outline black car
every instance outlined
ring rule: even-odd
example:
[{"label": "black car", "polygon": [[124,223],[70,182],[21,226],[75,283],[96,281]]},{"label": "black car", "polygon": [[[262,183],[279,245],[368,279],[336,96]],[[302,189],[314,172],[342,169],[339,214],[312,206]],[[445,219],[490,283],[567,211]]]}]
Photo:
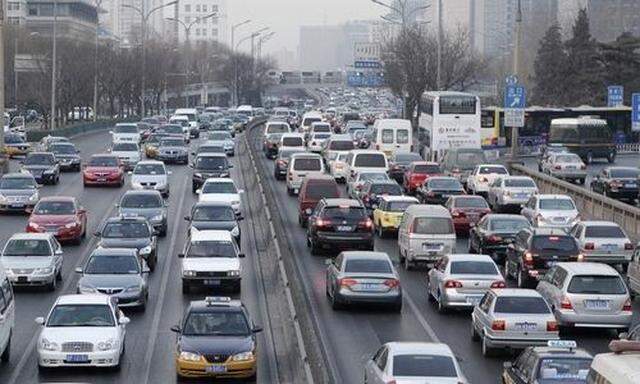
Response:
[{"label": "black car", "polygon": [[389,169],[388,173],[390,177],[397,182],[401,184],[403,183],[404,175],[406,171],[409,167],[412,162],[421,161],[425,160],[417,153],[413,152],[398,152],[389,163]]},{"label": "black car", "polygon": [[194,194],[203,184],[206,179],[211,178],[230,177],[230,170],[233,166],[227,159],[226,153],[203,153],[198,155],[197,155],[194,161],[190,166],[192,169],[192,190]]},{"label": "black car", "polygon": [[477,224],[470,229],[469,234],[469,253],[476,253],[490,255],[497,263],[503,264],[508,245],[514,241],[516,235],[519,231],[530,227],[530,224],[526,218],[520,215],[504,214],[487,214]]},{"label": "black car", "polygon": [[80,151],[76,148],[74,144],[67,142],[57,142],[49,145],[49,150],[54,154],[56,158],[59,162],[59,166],[61,171],[74,171],[79,172],[81,169],[81,159],[79,155]]},{"label": "black car", "polygon": [[365,250],[374,250],[373,222],[369,217],[365,208],[359,201],[341,198],[332,198],[330,199],[323,199],[318,202],[314,210],[308,219],[307,232],[307,244],[311,249],[311,254],[317,254],[323,249],[329,249],[333,251],[358,249]]},{"label": "black car", "polygon": [[293,148],[284,148],[279,150],[276,159],[274,163],[274,176],[276,180],[284,180],[286,175],[287,170],[289,161],[291,156],[296,153],[305,153],[306,151],[301,147],[297,147]]},{"label": "black car", "polygon": [[524,229],[517,233],[513,242],[507,246],[505,266],[505,274],[507,278],[514,278],[519,288],[535,287],[538,281],[543,278],[548,269],[559,262],[569,262],[582,261],[583,257],[580,253],[579,247],[575,238],[567,234],[562,229],[540,228]]},{"label": "black car", "polygon": [[263,151],[266,157],[274,160],[277,156],[279,143],[283,133],[270,133],[265,136],[263,147]]},{"label": "black car", "polygon": [[157,238],[154,229],[144,217],[136,216],[118,216],[107,219],[99,231],[95,232],[94,235],[99,238],[98,247],[105,248],[133,248],[137,250],[140,257],[144,260],[152,272],[157,264]]},{"label": "black car", "polygon": [[192,207],[190,215],[183,218],[190,223],[190,227],[200,230],[227,230],[233,235],[239,247],[241,243],[241,231],[239,221],[243,220],[243,216],[237,216],[229,203],[223,202],[198,202]]},{"label": "black car", "polygon": [[362,203],[370,215],[380,205],[380,196],[403,196],[403,190],[400,185],[393,181],[367,181],[362,187],[359,196]]},{"label": "black car", "polygon": [[640,189],[640,169],[635,167],[606,167],[597,175],[591,180],[591,188],[594,192],[603,194],[608,197],[620,200],[627,200],[632,202],[639,197]]},{"label": "black car", "polygon": [[443,205],[448,199],[450,196],[457,195],[464,195],[465,193],[463,186],[456,177],[431,177],[421,186],[416,191],[416,196],[422,204],[439,204]]},{"label": "black car", "polygon": [[30,152],[26,157],[22,163],[22,170],[31,173],[38,184],[59,184],[60,169],[58,161],[52,152]]}]

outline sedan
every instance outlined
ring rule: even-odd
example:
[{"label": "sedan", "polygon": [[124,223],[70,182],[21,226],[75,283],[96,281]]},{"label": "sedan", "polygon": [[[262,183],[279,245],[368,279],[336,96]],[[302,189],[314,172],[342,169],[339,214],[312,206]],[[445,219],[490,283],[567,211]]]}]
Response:
[{"label": "sedan", "polygon": [[130,174],[132,175],[131,180],[131,186],[133,190],[158,190],[165,198],[169,196],[170,192],[169,176],[172,172],[167,170],[165,164],[160,161],[150,160],[146,160],[138,163]]},{"label": "sedan", "polygon": [[69,142],[61,142],[57,143],[53,143],[49,145],[49,150],[54,154],[56,158],[59,162],[60,170],[63,171],[71,171],[71,170],[79,172],[81,169],[81,163],[82,161],[79,155],[79,150],[75,146],[75,145]]},{"label": "sedan", "polygon": [[237,216],[229,203],[223,202],[198,202],[193,205],[190,215],[183,217],[189,224],[190,228],[194,228],[200,231],[205,230],[225,230],[230,231],[239,247],[241,243],[241,232],[239,222],[244,219],[242,216]]},{"label": "sedan", "polygon": [[109,154],[103,154],[99,155],[93,155],[85,166],[83,172],[83,185],[86,187],[91,186],[102,185],[122,187],[124,184],[124,167],[123,165],[117,156]]},{"label": "sedan", "polygon": [[527,218],[533,227],[542,227],[568,229],[571,228],[580,221],[580,214],[572,198],[566,195],[540,194],[530,198],[521,211],[521,215]]},{"label": "sedan", "polygon": [[208,134],[208,140],[216,144],[224,146],[225,153],[229,156],[234,156],[235,152],[235,144],[230,132],[225,132],[219,131],[215,131]]},{"label": "sedan", "polygon": [[39,184],[59,184],[60,168],[57,160],[54,154],[50,152],[30,152],[26,157],[22,165],[22,172],[31,173]]},{"label": "sedan", "polygon": [[326,292],[333,309],[340,309],[347,304],[381,304],[390,305],[395,312],[400,312],[402,307],[402,292],[399,277],[388,255],[382,252],[348,251],[340,253],[336,258],[330,260],[326,273]]},{"label": "sedan", "polygon": [[406,171],[405,171],[402,183],[405,191],[409,194],[415,193],[416,189],[423,184],[429,177],[442,175],[442,171],[438,163],[432,162],[417,161],[411,163]]},{"label": "sedan", "polygon": [[63,252],[59,243],[51,233],[15,233],[6,243],[0,257],[0,265],[4,266],[8,278],[13,286],[44,286],[50,291],[55,291],[58,282],[62,280]]},{"label": "sedan", "polygon": [[30,212],[40,198],[38,190],[39,186],[31,174],[17,173],[6,173],[0,179],[0,212]]},{"label": "sedan", "polygon": [[245,192],[241,189],[238,190],[233,180],[228,178],[209,178],[204,183],[201,189],[199,189],[195,192],[199,195],[199,202],[223,202],[231,205],[236,215],[241,215],[242,209],[242,203],[240,195]]},{"label": "sedan", "polygon": [[166,163],[177,163],[188,164],[189,154],[188,149],[184,141],[178,138],[167,138],[169,137],[161,139],[158,149],[158,153],[155,159],[162,161]]},{"label": "sedan", "polygon": [[355,178],[348,182],[346,188],[347,194],[350,198],[358,200],[360,198],[360,194],[364,184],[369,181],[372,182],[386,182],[391,181],[388,175],[384,172],[368,172],[359,172],[355,177]]},{"label": "sedan", "polygon": [[496,178],[507,176],[510,176],[507,170],[503,165],[487,164],[483,164],[475,167],[471,174],[467,179],[467,189],[470,193],[477,194],[486,194]]},{"label": "sedan", "polygon": [[388,173],[390,177],[397,182],[401,184],[403,183],[405,173],[409,167],[411,163],[416,162],[420,162],[424,160],[418,153],[412,152],[397,152],[389,162],[389,169]]},{"label": "sedan", "polygon": [[585,181],[587,175],[586,166],[582,160],[578,155],[571,153],[560,153],[556,154],[551,154],[546,160],[542,162],[542,171],[556,178],[577,182],[582,185]]},{"label": "sedan", "polygon": [[18,156],[22,156],[27,154],[31,150],[31,146],[21,135],[8,133],[4,135],[4,153],[6,154],[11,158]]},{"label": "sedan", "polygon": [[500,212],[512,208],[520,210],[522,205],[526,204],[529,199],[534,195],[538,193],[538,189],[534,181],[530,177],[522,176],[505,176],[495,179],[490,186],[487,196],[487,200],[495,212]]},{"label": "sedan", "polygon": [[634,203],[640,192],[640,169],[633,167],[605,167],[599,174],[595,176],[591,182],[591,190],[595,192],[600,193],[607,197],[620,200],[626,200]]},{"label": "sedan", "polygon": [[452,196],[465,194],[464,188],[457,178],[453,177],[431,177],[421,186],[416,191],[416,196],[423,204],[443,204]]},{"label": "sedan", "polygon": [[571,234],[577,239],[581,252],[584,257],[584,261],[590,261],[603,263],[611,265],[621,265],[624,269],[630,263],[634,252],[634,245],[621,227],[616,222],[602,221],[581,221],[571,230]]},{"label": "sedan", "polygon": [[469,253],[489,254],[493,260],[501,264],[503,263],[507,252],[507,247],[513,240],[519,231],[530,227],[530,223],[523,217],[519,215],[505,214],[488,214],[481,219],[469,232]]},{"label": "sedan", "polygon": [[113,144],[109,152],[117,156],[122,162],[126,170],[132,170],[135,166],[141,159],[141,151],[139,145],[136,143],[122,142],[118,142]]},{"label": "sedan", "polygon": [[73,197],[51,196],[42,198],[34,208],[29,218],[26,228],[26,232],[45,233],[43,232],[52,233],[60,241],[71,241],[79,245],[86,234],[87,220],[86,210],[80,206],[76,199]]},{"label": "sedan", "polygon": [[460,195],[458,196],[451,196],[444,205],[449,211],[453,219],[455,229],[457,234],[467,235],[472,227],[485,215],[491,213],[491,210],[485,199],[481,196]]},{"label": "sedan", "polygon": [[165,237],[168,229],[168,218],[167,205],[158,191],[148,190],[141,190],[139,191],[127,191],[121,198],[119,204],[116,204],[120,216],[140,216],[146,218],[153,227],[158,233],[160,237]]}]

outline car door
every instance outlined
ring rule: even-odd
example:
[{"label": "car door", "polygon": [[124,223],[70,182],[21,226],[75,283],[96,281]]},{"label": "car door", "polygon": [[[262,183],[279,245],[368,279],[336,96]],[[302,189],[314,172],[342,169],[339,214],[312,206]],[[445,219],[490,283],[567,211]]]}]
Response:
[{"label": "car door", "polygon": [[473,314],[474,312],[475,327],[477,332],[481,335],[483,334],[484,330],[490,323],[490,316],[489,312],[494,299],[494,294],[491,292],[487,292],[478,305],[474,309]]},{"label": "car door", "polygon": [[385,371],[387,363],[388,355],[388,349],[386,346],[382,346],[376,353],[371,360],[367,363],[366,367],[365,376],[367,383],[376,384],[385,384]]},{"label": "car door", "polygon": [[524,350],[509,369],[505,369],[506,377],[505,384],[527,384],[527,379],[525,375],[525,367],[527,363],[529,355],[531,353],[529,349]]},{"label": "car door", "polygon": [[10,289],[5,292],[3,285],[0,289],[0,354],[5,351],[3,348],[7,342],[11,331],[12,325],[12,318],[11,314],[12,306],[12,301],[11,296],[7,297],[6,293],[11,293]]}]

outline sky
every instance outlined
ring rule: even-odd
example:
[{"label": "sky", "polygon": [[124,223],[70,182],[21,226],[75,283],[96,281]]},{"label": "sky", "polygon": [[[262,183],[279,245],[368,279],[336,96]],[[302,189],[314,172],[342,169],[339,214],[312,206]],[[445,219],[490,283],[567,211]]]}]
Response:
[{"label": "sky", "polygon": [[[374,19],[384,13],[384,9],[368,0],[226,0],[228,9],[228,26],[251,18],[251,23],[236,29],[236,43],[243,37],[257,30],[267,26],[276,33],[263,48],[263,52],[273,52],[278,51],[285,47],[295,53],[298,45],[299,29],[300,25],[335,25],[351,20]],[[249,44],[243,44],[241,49],[249,50]]]}]

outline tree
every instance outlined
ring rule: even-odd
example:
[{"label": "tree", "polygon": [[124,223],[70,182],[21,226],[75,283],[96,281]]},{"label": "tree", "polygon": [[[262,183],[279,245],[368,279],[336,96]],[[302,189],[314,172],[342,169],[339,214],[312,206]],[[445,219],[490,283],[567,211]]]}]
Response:
[{"label": "tree", "polygon": [[640,77],[637,76],[640,72],[640,37],[635,37],[630,33],[626,32],[621,35],[613,42],[600,44],[601,56],[602,64],[604,68],[604,82],[608,85],[622,85],[628,91],[629,99],[631,91],[640,89]]},{"label": "tree", "polygon": [[534,85],[532,91],[532,102],[537,105],[546,105],[563,104],[565,101],[565,90],[569,87],[566,82],[567,72],[566,67],[568,59],[562,40],[561,27],[557,24],[553,24],[547,31],[541,41],[534,64]]}]

